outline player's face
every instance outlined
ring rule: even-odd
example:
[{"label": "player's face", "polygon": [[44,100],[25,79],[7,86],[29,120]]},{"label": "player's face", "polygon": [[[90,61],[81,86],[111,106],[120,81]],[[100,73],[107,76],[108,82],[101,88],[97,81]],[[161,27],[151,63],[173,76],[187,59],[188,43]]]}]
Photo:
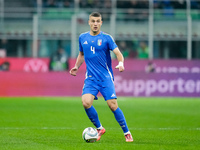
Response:
[{"label": "player's face", "polygon": [[99,34],[102,23],[101,17],[95,17],[91,16],[89,19],[89,23],[91,32],[91,34],[95,35]]}]

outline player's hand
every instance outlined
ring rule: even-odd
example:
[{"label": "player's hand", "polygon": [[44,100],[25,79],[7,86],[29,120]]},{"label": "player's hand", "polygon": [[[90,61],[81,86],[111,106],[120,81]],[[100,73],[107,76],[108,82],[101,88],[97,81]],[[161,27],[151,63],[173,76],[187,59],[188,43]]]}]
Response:
[{"label": "player's hand", "polygon": [[124,71],[124,67],[123,62],[119,62],[119,63],[115,68],[115,69],[119,69],[120,72],[123,72]]},{"label": "player's hand", "polygon": [[74,76],[76,76],[77,72],[78,72],[78,68],[77,67],[73,67],[70,71],[70,74]]}]

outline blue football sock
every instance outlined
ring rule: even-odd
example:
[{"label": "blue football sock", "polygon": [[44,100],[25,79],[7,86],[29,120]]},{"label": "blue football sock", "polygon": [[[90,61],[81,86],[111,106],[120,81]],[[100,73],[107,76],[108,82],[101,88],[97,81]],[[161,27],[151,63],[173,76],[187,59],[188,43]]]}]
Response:
[{"label": "blue football sock", "polygon": [[91,121],[95,126],[97,128],[101,127],[101,124],[99,120],[97,112],[93,106],[89,107],[91,108],[85,109],[87,115]]},{"label": "blue football sock", "polygon": [[128,132],[129,130],[124,116],[123,113],[119,107],[114,111],[113,112],[115,117],[117,121],[121,127],[124,133]]}]

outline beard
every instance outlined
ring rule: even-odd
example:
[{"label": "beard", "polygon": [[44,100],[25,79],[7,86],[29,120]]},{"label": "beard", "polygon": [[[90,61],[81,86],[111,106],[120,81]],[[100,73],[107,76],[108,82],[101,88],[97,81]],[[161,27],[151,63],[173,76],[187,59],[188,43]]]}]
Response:
[{"label": "beard", "polygon": [[97,30],[93,29],[92,31],[95,35],[96,34],[101,30],[97,29]]}]

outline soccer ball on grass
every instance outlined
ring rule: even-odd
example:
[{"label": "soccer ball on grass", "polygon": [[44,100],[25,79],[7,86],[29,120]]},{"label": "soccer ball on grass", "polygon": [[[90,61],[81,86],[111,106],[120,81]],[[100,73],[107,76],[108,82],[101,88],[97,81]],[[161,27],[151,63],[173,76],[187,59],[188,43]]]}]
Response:
[{"label": "soccer ball on grass", "polygon": [[91,143],[96,142],[96,141],[98,137],[98,133],[96,129],[92,127],[89,127],[85,128],[82,134],[82,136],[83,140],[87,142],[87,143]]}]

